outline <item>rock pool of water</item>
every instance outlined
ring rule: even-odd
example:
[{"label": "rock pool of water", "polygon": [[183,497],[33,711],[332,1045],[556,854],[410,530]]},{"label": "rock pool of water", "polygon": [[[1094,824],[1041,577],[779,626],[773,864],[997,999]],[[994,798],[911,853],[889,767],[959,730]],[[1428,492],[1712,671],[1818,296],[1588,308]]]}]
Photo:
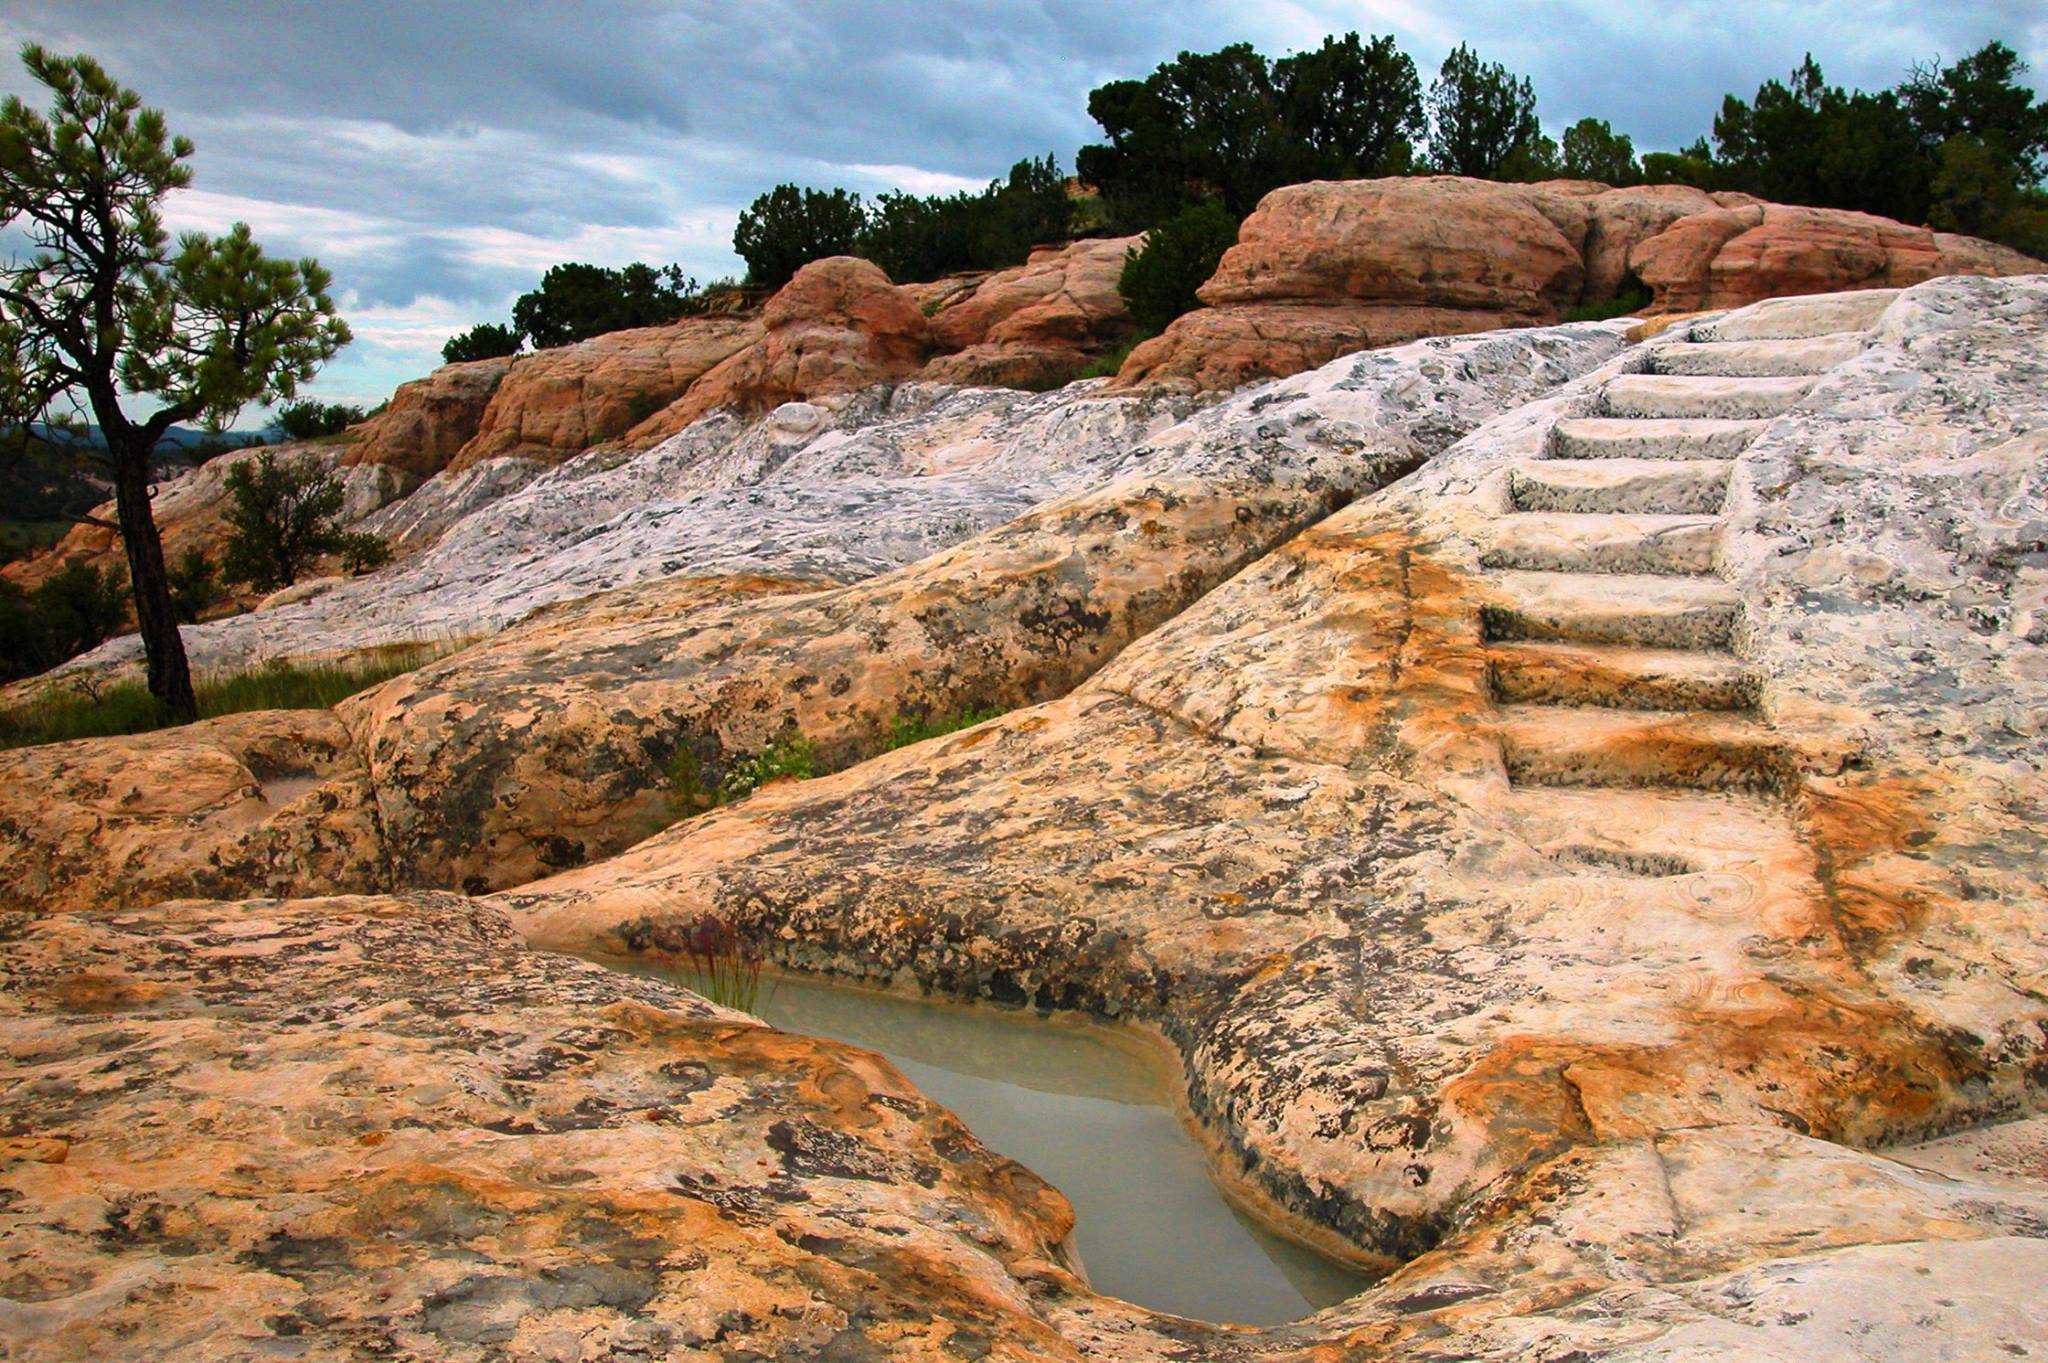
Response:
[{"label": "rock pool of water", "polygon": [[1108,1027],[1004,1009],[956,1006],[780,975],[763,979],[757,1015],[781,1029],[850,1042],[885,1054],[928,1096],[957,1114],[984,1144],[1030,1167],[1064,1193],[1077,1210],[1074,1241],[1095,1290],[1152,1308],[1211,1321],[1268,1325],[1293,1320],[1364,1290],[1372,1280],[1276,1234],[1228,1201],[1210,1175],[1204,1152],[1178,1117],[1164,1059]]}]

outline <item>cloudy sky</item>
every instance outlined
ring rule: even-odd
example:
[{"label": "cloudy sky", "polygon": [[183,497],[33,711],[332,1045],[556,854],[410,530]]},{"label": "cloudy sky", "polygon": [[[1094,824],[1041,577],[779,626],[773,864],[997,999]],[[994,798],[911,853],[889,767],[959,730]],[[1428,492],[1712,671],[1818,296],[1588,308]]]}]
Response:
[{"label": "cloudy sky", "polygon": [[[92,53],[198,144],[194,184],[170,205],[171,225],[216,230],[247,220],[274,254],[314,254],[330,268],[357,340],[319,379],[317,395],[371,404],[435,364],[444,338],[476,321],[508,319],[511,300],[560,260],[677,262],[703,280],[739,272],[729,241],[739,209],[777,181],[930,192],[978,186],[1024,156],[1056,152],[1064,166],[1097,131],[1085,114],[1086,91],[1105,80],[1142,74],[1177,52],[1247,40],[1276,57],[1348,30],[1395,34],[1427,78],[1458,41],[1534,79],[1544,123],[1554,132],[1581,115],[1605,117],[1645,149],[1673,148],[1706,131],[1721,95],[1785,73],[1811,48],[1833,82],[1874,88],[1894,84],[1914,60],[1958,57],[1997,36],[2033,63],[2037,88],[2048,65],[2048,6],[2037,0],[1665,0],[1653,8],[1604,0],[947,0],[611,0],[269,0],[10,0],[0,14],[0,39]],[[0,92],[32,94],[17,63],[0,70]]]}]

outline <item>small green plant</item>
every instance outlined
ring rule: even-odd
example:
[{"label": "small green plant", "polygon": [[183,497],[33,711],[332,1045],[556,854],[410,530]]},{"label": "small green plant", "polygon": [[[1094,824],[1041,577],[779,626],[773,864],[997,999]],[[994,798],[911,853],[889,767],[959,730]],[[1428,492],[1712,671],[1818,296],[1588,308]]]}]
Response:
[{"label": "small green plant", "polygon": [[218,569],[198,546],[191,546],[185,550],[169,574],[173,607],[182,623],[197,623],[203,613],[222,599],[224,592]]},{"label": "small green plant", "polygon": [[1605,302],[1589,304],[1566,312],[1561,320],[1566,323],[1608,320],[1638,314],[1652,302],[1652,291],[1630,271],[1624,277],[1614,296]]},{"label": "small green plant", "polygon": [[763,962],[758,946],[715,912],[701,915],[685,932],[677,956],[691,988],[716,1004],[750,1013],[757,1005]]},{"label": "small green plant", "polygon": [[1006,712],[998,707],[978,708],[947,715],[898,715],[892,723],[887,748],[892,751],[934,738],[961,731],[999,716]]},{"label": "small green plant", "polygon": [[358,576],[389,563],[393,555],[388,542],[382,537],[364,532],[345,532],[336,537],[343,570],[352,576]]},{"label": "small green plant", "polygon": [[224,483],[233,500],[229,514],[230,532],[224,563],[225,578],[266,591],[292,585],[316,558],[341,548],[341,535],[336,526],[346,496],[341,481],[311,459],[279,459],[269,451],[230,470]]},{"label": "small green plant", "polygon": [[1132,351],[1152,337],[1153,333],[1141,330],[1120,346],[1097,358],[1081,371],[1077,379],[1089,379],[1114,377],[1119,373]]},{"label": "small green plant", "polygon": [[718,796],[719,803],[731,803],[745,798],[764,785],[779,779],[806,780],[818,775],[816,749],[812,741],[800,734],[773,742],[760,752],[740,760],[729,769],[719,787]]}]

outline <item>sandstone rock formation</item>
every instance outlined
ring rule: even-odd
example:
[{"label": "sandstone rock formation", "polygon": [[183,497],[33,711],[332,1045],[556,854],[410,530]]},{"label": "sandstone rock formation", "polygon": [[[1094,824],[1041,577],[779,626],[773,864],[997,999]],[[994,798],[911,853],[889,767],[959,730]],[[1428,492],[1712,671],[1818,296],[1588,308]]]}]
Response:
[{"label": "sandstone rock formation", "polygon": [[1764,204],[1744,194],[1711,194],[1682,185],[1613,189],[1589,182],[1555,181],[1522,186],[1448,176],[1296,184],[1270,193],[1241,227],[1239,241],[1198,294],[1206,305],[1134,351],[1117,377],[1119,386],[1163,385],[1186,389],[1223,389],[1317,365],[1348,350],[1482,328],[1552,323],[1571,308],[1612,300],[1631,272],[1653,290],[1650,313],[1733,307],[1775,296],[1908,284],[1947,274],[2011,275],[2042,268],[2015,251],[1854,213]]},{"label": "sandstone rock formation", "polygon": [[[2048,666],[2048,393],[2039,382],[2048,279],[1952,279],[1699,316],[1625,348],[1625,323],[1511,331],[1372,352],[1164,419],[1167,399],[888,390],[742,427],[722,417],[638,457],[573,460],[459,522],[419,563],[510,537],[505,566],[565,561],[546,517],[698,477],[763,496],[762,469],[895,471],[897,487],[963,468],[1012,482],[1077,480],[1012,524],[847,587],[649,571],[343,707],[0,757],[0,1015],[0,1348],[13,1358],[713,1356],[1191,1360],[1857,1360],[2024,1357],[2048,1337],[2048,882]],[[673,950],[713,912],[785,962],[949,997],[1079,1008],[1154,1028],[1181,1053],[1190,1108],[1225,1167],[1289,1216],[1392,1261],[1378,1286],[1297,1324],[1253,1331],[1167,1317],[1089,1292],[1058,1193],[984,1149],[873,1055],[781,1036],[675,989],[548,953]],[[678,734],[723,745],[804,726],[845,749],[893,701],[948,705],[1035,667],[1066,695],[682,822],[613,859],[494,894],[155,903],[160,894],[298,893],[374,845],[385,875],[545,864],[547,825],[606,849]],[[254,617],[344,625],[376,607],[353,585]]]},{"label": "sandstone rock formation", "polygon": [[[1298,529],[1362,490],[1385,483],[1494,413],[1585,370],[1620,349],[1622,327],[1611,324],[1434,343],[1360,356],[1172,423],[1159,399],[955,394],[922,414],[783,443],[757,429],[751,443],[720,422],[601,474],[566,466],[459,525],[405,571],[344,585],[305,603],[192,630],[195,657],[229,646],[337,650],[387,639],[395,620],[414,632],[453,628],[491,598],[518,602],[493,627],[548,601],[565,604],[343,707],[376,793],[379,849],[398,885],[495,889],[618,850],[683,813],[670,773],[681,755],[708,790],[733,763],[797,728],[834,766],[878,749],[895,718],[1021,705],[1063,694],[1141,634]],[[833,502],[835,557],[806,559],[804,533],[778,527],[775,569],[700,558],[695,570],[572,603],[568,598],[617,583],[593,572],[632,563],[639,579],[662,576],[662,555],[763,534],[763,497],[732,501],[738,525],[712,519],[707,499],[647,500],[653,479],[708,474],[714,442]],[[904,553],[916,562],[844,588],[817,580],[836,567],[852,578],[886,531],[888,513],[865,496],[877,468],[893,468],[892,501],[916,496],[905,466],[936,466],[1001,488],[1079,486],[1034,508],[1011,502],[1003,524],[936,554],[956,533]],[[119,867],[71,874],[110,902],[139,902],[162,882],[127,878]],[[49,759],[89,770],[108,757],[89,747]],[[22,821],[21,865],[37,862],[37,823]],[[545,524],[574,552],[536,553]],[[627,506],[599,536],[587,529],[615,503]],[[406,583],[418,586],[420,613],[401,617]],[[226,809],[188,815],[212,825],[239,817]],[[989,438],[998,412],[1009,425],[1003,442]],[[216,878],[184,893],[226,893]],[[63,783],[23,770],[41,788]]]},{"label": "sandstone rock formation", "polygon": [[680,399],[647,423],[643,435],[671,434],[709,412],[723,408],[754,416],[787,402],[846,393],[915,373],[932,347],[927,322],[916,300],[869,261],[843,255],[810,262],[770,299],[761,316],[765,334],[713,368]]},{"label": "sandstone rock formation", "polygon": [[924,366],[922,377],[935,383],[991,385],[1040,389],[1074,380],[1094,356],[1111,349],[1131,334],[1134,324],[1117,288],[1126,255],[1142,238],[1084,240],[1056,248],[1039,248],[1022,267],[993,273],[962,297],[940,296],[930,324],[934,342],[947,351]]},{"label": "sandstone rock formation", "polygon": [[668,325],[615,332],[515,359],[471,437],[456,452],[422,471],[429,474],[446,467],[459,473],[490,459],[516,458],[555,463],[617,436],[650,444],[659,434],[636,437],[633,433],[729,357],[761,339],[762,325],[749,317],[688,317]]},{"label": "sandstone rock formation", "polygon": [[514,363],[510,357],[444,365],[425,377],[399,386],[384,410],[352,430],[354,438],[343,450],[339,462],[344,465],[380,465],[400,470],[422,480],[446,467],[477,433],[485,413]]},{"label": "sandstone rock formation", "polygon": [[[657,950],[706,910],[741,920],[793,964],[1150,1021],[1182,1048],[1193,1108],[1276,1199],[1366,1245],[1405,1259],[1478,1227],[1530,1168],[1772,1128],[1867,1149],[2038,1109],[2048,1043],[2039,808],[2048,794],[2040,743],[2038,546],[2048,408],[2031,356],[2048,324],[2048,283],[1948,280],[1914,290],[1775,304],[1674,331],[1569,389],[1488,424],[1408,480],[1319,524],[1138,643],[1070,697],[683,824],[616,859],[505,895],[516,920],[539,943]],[[1741,1181],[1718,1153],[1703,1178]]]}]

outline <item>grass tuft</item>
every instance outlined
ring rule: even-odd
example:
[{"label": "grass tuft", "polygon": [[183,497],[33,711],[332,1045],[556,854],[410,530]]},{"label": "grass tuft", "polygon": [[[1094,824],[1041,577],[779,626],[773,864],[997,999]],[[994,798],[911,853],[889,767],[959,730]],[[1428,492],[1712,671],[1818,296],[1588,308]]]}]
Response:
[{"label": "grass tuft", "polygon": [[892,751],[969,728],[1006,713],[1001,707],[990,707],[983,709],[971,709],[951,715],[899,715],[893,721],[886,749]]},{"label": "grass tuft", "polygon": [[[326,708],[351,695],[412,670],[452,650],[450,646],[424,643],[391,646],[365,658],[336,662],[298,662],[276,660],[261,666],[203,676],[194,683],[200,719],[256,710]],[[140,681],[104,683],[80,676],[67,691],[53,687],[29,703],[0,712],[0,748],[15,748],[86,738],[139,733],[169,727],[168,715]]]}]

